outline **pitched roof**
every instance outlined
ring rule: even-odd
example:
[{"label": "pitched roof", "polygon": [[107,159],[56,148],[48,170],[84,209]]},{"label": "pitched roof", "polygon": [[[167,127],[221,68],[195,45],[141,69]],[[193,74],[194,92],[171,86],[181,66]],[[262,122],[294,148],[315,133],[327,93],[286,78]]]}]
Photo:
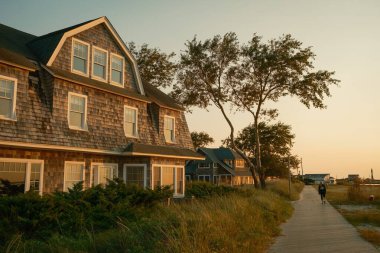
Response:
[{"label": "pitched roof", "polygon": [[147,155],[151,156],[172,157],[176,157],[184,159],[190,159],[203,160],[204,158],[202,155],[190,149],[172,146],[159,146],[155,145],[143,144],[134,142],[130,142],[127,146],[123,152],[127,155],[140,155],[142,156]]},{"label": "pitched roof", "polygon": [[39,59],[43,64],[46,64],[49,60],[65,33],[79,27],[89,23],[97,19],[93,19],[79,24],[62,29],[52,32],[42,36],[36,37],[32,40],[28,42],[28,46],[35,52]]},{"label": "pitched roof", "polygon": [[4,48],[15,53],[23,56],[29,59],[36,60],[36,57],[32,52],[25,44],[29,42],[37,37],[34,35],[23,32],[11,27],[5,26],[7,25],[0,24],[0,48]]},{"label": "pitched roof", "polygon": [[154,102],[161,106],[162,107],[167,107],[172,109],[179,110],[183,111],[185,109],[181,106],[172,98],[157,88],[149,84],[145,83],[143,85],[147,96]]},{"label": "pitched roof", "polygon": [[10,65],[28,69],[29,70],[33,71],[37,70],[37,66],[36,66],[29,60],[24,56],[20,54],[18,54],[14,52],[4,48],[0,48],[0,62]]},{"label": "pitched roof", "polygon": [[205,154],[207,158],[209,158],[212,162],[217,163],[223,168],[229,172],[233,175],[237,174],[236,173],[231,167],[224,162],[224,160],[230,160],[242,158],[237,153],[232,150],[228,148],[221,147],[219,148],[200,148],[197,150]]}]

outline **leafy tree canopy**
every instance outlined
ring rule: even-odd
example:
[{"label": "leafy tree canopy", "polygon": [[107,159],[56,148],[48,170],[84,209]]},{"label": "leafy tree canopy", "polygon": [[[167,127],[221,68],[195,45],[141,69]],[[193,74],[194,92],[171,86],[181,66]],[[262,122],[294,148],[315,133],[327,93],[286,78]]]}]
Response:
[{"label": "leafy tree canopy", "polygon": [[165,88],[171,86],[175,76],[177,69],[177,64],[172,60],[175,55],[173,52],[168,54],[164,53],[160,49],[156,48],[150,48],[147,44],[143,44],[139,49],[134,42],[128,43],[128,47],[131,52],[136,59],[139,70],[140,75],[143,81],[152,85],[156,87],[160,87]]},{"label": "leafy tree canopy", "polygon": [[195,132],[191,132],[191,137],[193,144],[195,148],[204,147],[214,142],[214,140],[210,135],[205,132],[197,132],[193,131]]}]

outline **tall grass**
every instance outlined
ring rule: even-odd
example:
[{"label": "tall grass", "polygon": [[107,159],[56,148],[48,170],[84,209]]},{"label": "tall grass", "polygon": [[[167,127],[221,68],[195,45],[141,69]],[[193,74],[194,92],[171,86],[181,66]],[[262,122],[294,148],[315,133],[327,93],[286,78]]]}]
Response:
[{"label": "tall grass", "polygon": [[295,181],[291,182],[290,187],[291,185],[291,194],[290,199],[289,196],[289,181],[285,179],[282,179],[268,183],[268,189],[274,192],[275,192],[281,196],[289,199],[293,201],[298,200],[302,191],[304,187],[303,183],[299,181]]},{"label": "tall grass", "polygon": [[[202,185],[203,190],[213,192],[209,197],[199,198],[190,203],[180,202],[170,206],[159,205],[149,206],[139,206],[133,210],[140,215],[131,215],[123,216],[122,210],[117,210],[118,215],[111,215],[114,225],[105,229],[85,227],[83,232],[73,235],[54,231],[44,239],[38,238],[26,238],[21,234],[15,234],[3,249],[12,252],[123,252],[230,252],[265,252],[272,239],[280,233],[279,224],[289,218],[292,212],[291,204],[274,191],[267,191],[251,189],[212,189]],[[282,186],[276,187],[272,186],[276,189],[281,189]]]}]

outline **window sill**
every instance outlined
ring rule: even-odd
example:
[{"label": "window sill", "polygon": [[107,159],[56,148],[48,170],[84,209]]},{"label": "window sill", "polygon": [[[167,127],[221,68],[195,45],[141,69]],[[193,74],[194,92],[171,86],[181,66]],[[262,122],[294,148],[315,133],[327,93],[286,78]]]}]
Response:
[{"label": "window sill", "polygon": [[12,118],[4,117],[5,116],[0,116],[0,120],[4,120],[9,121],[17,122],[17,118],[16,117]]},{"label": "window sill", "polygon": [[92,74],[91,79],[106,83],[108,83],[107,80],[100,77],[98,77],[93,75]]},{"label": "window sill", "polygon": [[166,144],[176,144],[176,142],[175,141],[171,141],[165,140]]},{"label": "window sill", "polygon": [[139,138],[138,134],[137,136],[129,135],[125,135],[126,139],[127,138],[139,139]]},{"label": "window sill", "polygon": [[83,73],[83,72],[72,69],[71,71],[72,73],[87,77],[89,77],[89,74],[87,73]]},{"label": "window sill", "polygon": [[110,80],[110,84],[118,87],[124,88],[124,85],[123,84],[111,81]]},{"label": "window sill", "polygon": [[70,126],[69,127],[70,130],[75,130],[79,131],[88,132],[88,128],[81,128]]}]

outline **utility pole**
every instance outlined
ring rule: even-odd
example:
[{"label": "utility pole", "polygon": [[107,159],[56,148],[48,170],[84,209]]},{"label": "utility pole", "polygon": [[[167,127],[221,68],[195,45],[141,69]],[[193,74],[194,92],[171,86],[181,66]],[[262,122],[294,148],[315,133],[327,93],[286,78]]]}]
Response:
[{"label": "utility pole", "polygon": [[289,147],[288,160],[288,164],[289,176],[288,181],[289,179],[289,199],[291,199],[291,172],[290,161],[290,157],[291,143],[291,139],[289,142]]}]

